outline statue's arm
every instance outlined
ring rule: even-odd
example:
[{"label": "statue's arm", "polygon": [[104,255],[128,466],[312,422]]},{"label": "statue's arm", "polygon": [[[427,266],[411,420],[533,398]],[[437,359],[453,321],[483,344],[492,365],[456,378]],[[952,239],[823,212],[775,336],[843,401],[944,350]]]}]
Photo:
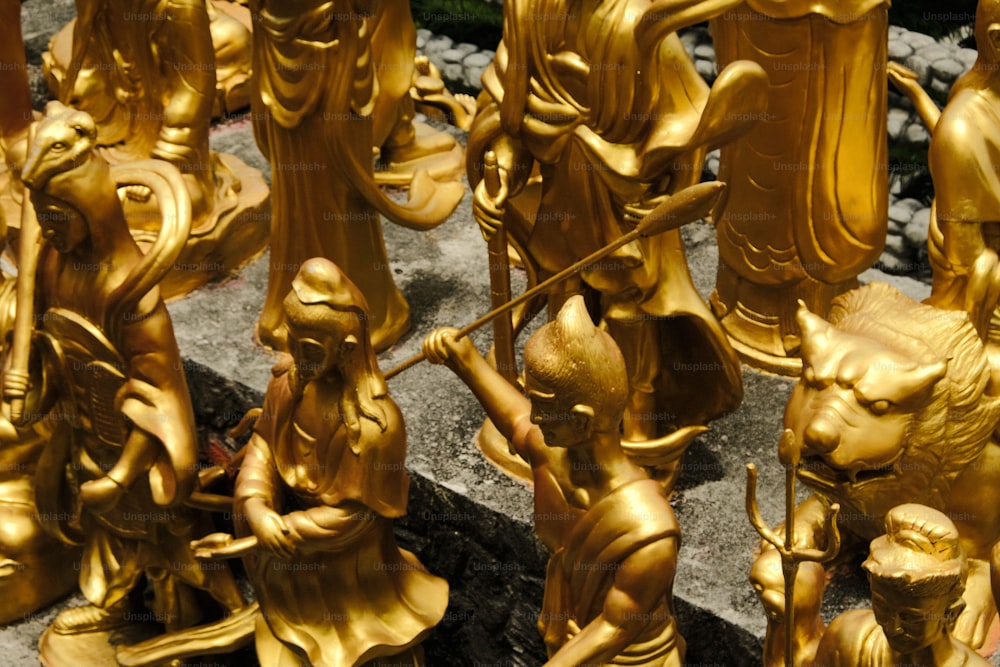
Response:
[{"label": "statue's arm", "polygon": [[664,597],[672,595],[672,585],[676,567],[678,539],[672,537],[656,541],[639,549],[623,560],[615,575],[614,584],[607,594],[600,614],[553,655],[544,667],[575,667],[585,664],[605,664],[627,648],[650,622],[652,614],[664,609],[661,603]]},{"label": "statue's arm", "polygon": [[269,446],[260,434],[254,433],[247,445],[247,452],[242,463],[236,485],[234,496],[234,507],[236,515],[243,515],[260,544],[279,557],[290,558],[294,553],[296,545],[302,539],[291,531],[283,518],[276,510],[276,500],[280,482]]},{"label": "statue's arm", "polygon": [[442,328],[434,331],[425,340],[423,348],[429,362],[447,365],[472,391],[496,427],[514,446],[520,455],[528,461],[533,460],[528,451],[529,443],[523,432],[531,414],[530,401],[496,371],[479,353],[467,338],[455,339],[456,329]]}]

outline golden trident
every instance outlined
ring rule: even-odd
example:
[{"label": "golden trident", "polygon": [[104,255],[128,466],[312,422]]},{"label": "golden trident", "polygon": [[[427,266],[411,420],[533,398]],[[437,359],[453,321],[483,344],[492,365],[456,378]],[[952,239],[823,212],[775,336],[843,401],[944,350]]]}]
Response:
[{"label": "golden trident", "polygon": [[783,539],[767,526],[760,512],[756,494],[757,472],[755,464],[751,463],[746,464],[747,474],[746,511],[751,523],[762,538],[775,547],[781,556],[784,584],[785,616],[785,667],[794,667],[793,638],[792,628],[794,619],[794,585],[800,562],[826,562],[838,553],[840,546],[840,535],[836,520],[840,507],[838,503],[832,504],[825,518],[824,530],[828,537],[826,550],[795,547],[794,537],[795,477],[801,454],[792,430],[786,428],[778,444],[778,457],[785,469],[785,534]]}]

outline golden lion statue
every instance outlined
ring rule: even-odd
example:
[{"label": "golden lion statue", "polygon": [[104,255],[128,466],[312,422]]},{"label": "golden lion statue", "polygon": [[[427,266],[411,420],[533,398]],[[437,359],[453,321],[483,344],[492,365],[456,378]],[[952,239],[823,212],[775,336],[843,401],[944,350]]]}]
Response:
[{"label": "golden lion statue", "polygon": [[955,636],[977,649],[988,651],[987,638],[998,614],[990,589],[989,564],[992,546],[1000,539],[1000,447],[994,432],[1000,417],[1000,387],[994,386],[988,353],[967,312],[943,310],[915,302],[888,285],[876,283],[848,293],[834,301],[829,323],[801,306],[796,316],[802,331],[803,372],[789,399],[784,416],[785,427],[793,431],[802,455],[797,477],[815,492],[795,510],[795,534],[800,546],[825,548],[824,516],[830,503],[841,503],[838,521],[844,549],[863,548],[883,531],[884,515],[902,502],[925,504],[946,514],[958,528],[970,567],[964,610],[957,623]]}]

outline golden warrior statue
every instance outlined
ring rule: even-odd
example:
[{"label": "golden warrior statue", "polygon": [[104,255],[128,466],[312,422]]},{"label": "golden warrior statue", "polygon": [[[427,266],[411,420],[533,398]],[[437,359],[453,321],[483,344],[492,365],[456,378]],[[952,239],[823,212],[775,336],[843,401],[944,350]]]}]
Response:
[{"label": "golden warrior statue", "polygon": [[[315,255],[333,260],[363,292],[370,307],[372,341],[377,351],[387,348],[410,327],[408,306],[392,277],[378,214],[413,229],[427,229],[443,221],[455,208],[464,190],[458,182],[437,185],[426,172],[418,172],[410,184],[410,204],[397,204],[378,189],[373,172],[373,147],[393,144],[392,159],[408,158],[409,117],[399,111],[407,106],[396,95],[407,96],[412,65],[388,46],[412,20],[404,3],[378,3],[272,0],[254,0],[250,5],[255,18],[252,113],[256,142],[272,164],[272,210],[269,282],[257,330],[261,342],[279,349],[285,349],[282,303],[301,264]],[[407,69],[401,85],[399,67]]]},{"label": "golden warrior statue", "polygon": [[[201,615],[188,588],[204,589],[227,611],[244,605],[228,569],[202,570],[188,544],[202,529],[203,516],[183,505],[198,484],[196,435],[188,391],[169,316],[156,286],[180,251],[190,224],[190,204],[179,172],[158,160],[113,171],[95,151],[98,130],[88,115],[53,102],[33,131],[22,175],[38,214],[37,222],[27,215],[22,226],[15,333],[4,386],[14,423],[40,420],[52,413],[52,434],[37,465],[36,500],[43,525],[66,542],[84,546],[78,581],[89,605],[60,612],[42,643],[43,654],[73,655],[79,644],[58,637],[105,632],[128,623],[130,593],[144,574],[154,591],[152,614],[170,630],[192,625]],[[129,232],[117,192],[118,179],[127,184],[147,184],[166,210],[160,242],[144,257]],[[33,337],[39,344],[44,373],[31,379],[25,364]],[[32,394],[42,395],[44,402],[32,404]]]},{"label": "golden warrior statue", "polygon": [[883,251],[887,227],[888,190],[887,163],[887,89],[885,78],[889,3],[885,0],[807,1],[748,0],[714,20],[712,27],[719,66],[744,58],[760,64],[767,74],[768,111],[749,133],[722,149],[719,178],[730,186],[729,202],[717,225],[720,260],[712,305],[738,354],[749,364],[787,375],[796,375],[801,365],[797,357],[800,340],[795,315],[800,298],[813,311],[825,317],[835,296],[857,286],[857,275],[872,265]]},{"label": "golden warrior statue", "polygon": [[[711,91],[694,69],[674,30],[712,17],[734,3],[728,0],[699,2],[614,0],[515,0],[505,3],[504,37],[493,65],[484,72],[480,108],[468,141],[469,178],[475,187],[475,212],[487,238],[503,225],[530,270],[543,280],[626,233],[657,203],[699,181],[706,148],[720,145],[742,131],[765,108],[764,73],[751,63],[734,64],[722,74]],[[628,244],[548,295],[549,318],[553,318],[570,295],[586,294],[595,317],[605,325],[624,355],[630,386],[623,431],[629,443],[649,443],[671,435],[678,428],[701,424],[737,406],[742,394],[738,363],[718,324],[691,284],[679,232],[675,230]],[[496,186],[483,166],[490,150],[497,156]]]},{"label": "golden warrior statue", "polygon": [[467,338],[455,339],[455,329],[439,329],[426,338],[423,348],[430,362],[446,364],[471,388],[499,430],[531,466],[534,483],[535,532],[551,553],[539,623],[550,657],[545,667],[577,667],[584,664],[680,667],[686,646],[676,627],[671,594],[681,533],[663,488],[623,454],[619,429],[628,394],[628,378],[624,360],[613,339],[594,325],[579,294],[568,300],[555,320],[545,325],[527,341],[525,352],[526,397],[490,366]]}]

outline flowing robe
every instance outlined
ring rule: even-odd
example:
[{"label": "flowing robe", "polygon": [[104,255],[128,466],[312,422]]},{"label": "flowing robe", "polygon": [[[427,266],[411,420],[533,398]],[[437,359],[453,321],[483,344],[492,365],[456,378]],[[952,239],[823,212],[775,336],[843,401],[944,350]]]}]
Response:
[{"label": "flowing robe", "polygon": [[[83,543],[79,582],[86,599],[104,609],[123,601],[145,573],[154,586],[156,614],[172,625],[183,611],[177,580],[209,592],[224,606],[234,608],[243,604],[227,569],[206,572],[194,558],[188,544],[204,527],[204,516],[181,505],[197,484],[197,447],[193,411],[170,319],[157,291],[150,292],[134,309],[118,314],[113,301],[89,280],[88,267],[48,247],[41,257],[38,286],[43,336],[50,377],[58,380],[59,403],[48,415],[53,434],[39,461],[36,482],[36,500],[42,525],[66,541]],[[156,441],[157,457],[148,475],[141,475],[113,508],[101,513],[78,511],[76,495],[65,478],[69,468],[78,484],[104,477],[118,460],[130,429],[139,429]],[[150,479],[167,480],[168,496],[154,499]]]},{"label": "flowing robe", "polygon": [[297,400],[292,396],[287,373],[280,373],[270,382],[258,426],[237,480],[236,507],[238,515],[247,499],[257,496],[278,513],[303,512],[308,518],[310,509],[335,507],[341,511],[335,521],[310,520],[310,535],[291,559],[281,559],[264,550],[246,560],[268,630],[258,626],[257,645],[260,656],[276,656],[293,652],[317,667],[342,667],[361,663],[374,657],[394,655],[420,642],[443,617],[448,597],[448,584],[426,572],[415,555],[397,546],[391,519],[405,514],[409,482],[405,467],[405,436],[397,406],[389,399],[381,399],[388,413],[386,431],[364,418],[361,441],[356,449],[349,444],[344,425],[335,408],[322,419],[328,431],[309,434],[296,422]]},{"label": "flowing robe", "polygon": [[[401,224],[418,228],[440,222],[449,212],[433,201],[436,192],[426,183],[411,183],[411,203],[399,205],[380,191],[374,179],[372,146],[387,133],[385,117],[375,118],[383,83],[390,91],[399,88],[399,62],[381,63],[374,60],[392,49],[372,43],[374,34],[399,38],[400,10],[390,1],[372,6],[347,0],[257,0],[250,5],[255,18],[252,113],[256,141],[272,166],[272,209],[269,280],[257,333],[264,343],[284,349],[282,302],[301,263],[317,255],[335,262],[363,292],[369,307],[372,342],[377,351],[387,348],[410,327],[409,307],[395,284],[386,253],[379,213]],[[452,196],[439,191],[442,200]]]},{"label": "flowing robe", "polygon": [[[887,76],[887,3],[882,0],[850,0],[846,2],[823,2],[750,0],[712,22],[719,66],[743,58],[760,63],[770,78],[770,107],[754,129],[722,150],[719,179],[729,183],[729,201],[717,228],[720,254],[720,287],[727,271],[755,285],[787,288],[806,279],[847,288],[856,285],[856,276],[880,257],[887,229]],[[724,294],[722,299],[731,307],[732,295]],[[828,304],[813,309],[825,314]]]},{"label": "flowing robe", "polygon": [[[600,613],[619,566],[633,553],[658,540],[680,540],[680,529],[659,484],[649,479],[625,484],[603,498],[583,513],[562,539],[562,546],[551,555],[548,566],[539,626],[552,655]],[[681,655],[671,595],[669,590],[656,608],[645,614],[649,621],[632,643],[607,665],[642,665],[648,667],[680,667]]]},{"label": "flowing robe", "polygon": [[[529,159],[514,166],[514,178],[524,180],[536,162],[542,177],[540,203],[527,238],[518,240],[544,277],[561,270],[631,230],[625,207],[640,204],[648,197],[674,193],[699,181],[707,138],[698,132],[709,93],[675,34],[660,35],[643,16],[654,6],[641,0],[594,3],[577,0],[513,0],[505,6],[505,33],[493,66],[485,71],[482,84],[492,101],[470,133],[468,154],[481,156],[493,138],[502,134],[516,139]],[[585,286],[599,297],[601,314],[626,358],[632,391],[657,395],[657,421],[697,425],[736,407],[743,395],[738,363],[719,325],[693,287],[678,229],[628,244],[581,274]],[[687,397],[693,393],[701,397],[693,407]],[[552,303],[550,313],[556,312],[560,303]]]}]

